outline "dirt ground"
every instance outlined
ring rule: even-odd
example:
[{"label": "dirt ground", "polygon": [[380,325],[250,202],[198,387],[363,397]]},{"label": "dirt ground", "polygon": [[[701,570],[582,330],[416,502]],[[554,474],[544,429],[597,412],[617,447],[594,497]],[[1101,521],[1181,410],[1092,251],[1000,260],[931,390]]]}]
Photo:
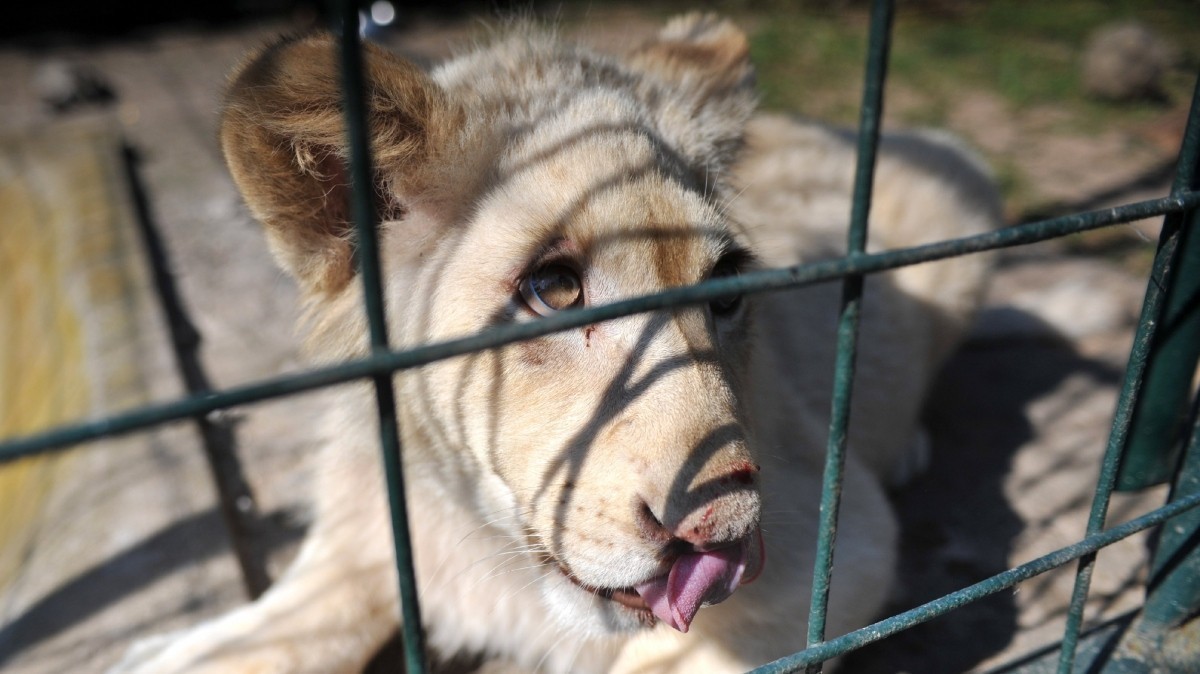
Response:
[{"label": "dirt ground", "polygon": [[[906,531],[895,609],[908,608],[1065,545],[1081,537],[1144,285],[1137,273],[1153,246],[1155,223],[1141,223],[1094,236],[1006,251],[975,332],[934,390],[926,413],[934,450],[933,469],[894,495]],[[291,26],[274,22],[213,31],[181,28],[159,30],[116,42],[23,49],[0,46],[0,134],[22,134],[54,118],[39,100],[36,79],[48,61],[86,65],[111,83],[118,98],[108,109],[73,112],[72,116],[112,116],[143,157],[143,173],[181,288],[204,339],[203,358],[216,385],[227,387],[303,367],[295,331],[295,291],[273,265],[256,225],[246,213],[223,166],[216,141],[216,106],[225,75],[247,49]],[[100,493],[89,493],[89,479],[75,479],[69,488],[93,505],[72,510],[79,522],[48,525],[93,536],[68,555],[44,553],[0,593],[0,668],[15,673],[104,671],[134,639],[183,627],[243,602],[236,568],[217,516],[210,483],[191,427],[179,425],[136,436],[145,448],[88,463],[87,471],[119,480]],[[1050,204],[1100,206],[1165,195],[1169,184],[1159,168],[1170,161],[1183,127],[1178,105],[1167,109],[1136,144],[1126,132],[1094,134],[1064,130],[1051,109],[1016,115],[1000,101],[972,94],[950,112],[951,127],[984,151],[1022,157],[1020,165]],[[958,672],[987,668],[1057,639],[1073,577],[1066,567],[854,655],[847,672]],[[304,527],[308,462],[315,448],[302,423],[323,407],[321,393],[235,410],[238,445],[265,519],[261,527],[276,575],[289,558]],[[1134,537],[1101,553],[1089,607],[1089,622],[1101,621],[1138,605],[1146,551],[1145,537]],[[160,318],[142,308],[147,397],[162,401],[180,392]],[[447,54],[451,44],[478,30],[478,23],[419,22],[387,39],[393,48],[431,61]],[[653,22],[627,11],[593,15],[584,39],[608,45],[630,43],[653,31]],[[1130,519],[1163,502],[1164,489],[1117,496],[1109,521]],[[121,496],[123,505],[100,507]]]}]

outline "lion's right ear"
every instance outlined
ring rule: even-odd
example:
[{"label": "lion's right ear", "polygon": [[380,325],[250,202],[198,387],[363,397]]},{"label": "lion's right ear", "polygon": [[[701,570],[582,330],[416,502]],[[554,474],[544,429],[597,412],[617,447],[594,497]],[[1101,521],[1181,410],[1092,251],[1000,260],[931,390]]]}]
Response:
[{"label": "lion's right ear", "polygon": [[[337,40],[327,34],[313,34],[277,42],[254,55],[234,74],[222,114],[220,138],[229,168],[253,215],[265,225],[272,248],[283,267],[296,277],[308,294],[322,296],[342,290],[354,277],[354,233],[349,213],[348,151],[344,121]],[[453,132],[457,119],[443,92],[425,73],[411,63],[368,45],[364,57],[369,124],[375,174],[373,187],[382,213],[396,218],[429,188],[429,166]]]}]

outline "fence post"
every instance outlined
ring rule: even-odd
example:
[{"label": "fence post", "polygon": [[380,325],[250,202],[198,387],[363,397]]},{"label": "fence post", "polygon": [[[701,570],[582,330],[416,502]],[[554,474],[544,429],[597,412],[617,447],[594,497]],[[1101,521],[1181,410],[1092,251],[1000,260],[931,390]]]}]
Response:
[{"label": "fence post", "polygon": [[[1160,334],[1149,362],[1145,395],[1136,417],[1130,449],[1130,466],[1123,466],[1122,478],[1134,487],[1151,485],[1156,477],[1176,472],[1169,503],[1200,492],[1200,390],[1192,401],[1190,437],[1185,437],[1186,401],[1200,352],[1200,234],[1200,208],[1166,217],[1164,228],[1181,225],[1177,273],[1167,290]],[[1164,524],[1152,561],[1145,604],[1104,672],[1194,672],[1197,639],[1200,635],[1200,620],[1193,620],[1200,611],[1200,513],[1194,510]],[[1172,192],[1173,196],[1200,187],[1200,87],[1199,79]]]},{"label": "fence post", "polygon": [[[1134,409],[1141,395],[1147,369],[1165,312],[1167,289],[1172,286],[1181,256],[1181,241],[1185,232],[1185,211],[1165,217],[1153,266],[1149,280],[1109,438],[1103,458],[1085,534],[1092,535],[1104,529],[1108,505],[1115,486],[1122,459],[1128,446]],[[1058,674],[1071,674],[1082,626],[1084,610],[1095,562],[1095,553],[1081,558],[1067,615],[1058,668]],[[1172,197],[1183,197],[1195,180],[1195,160],[1200,150],[1200,79],[1198,79],[1192,102],[1175,184],[1172,190]]]},{"label": "fence post", "polygon": [[[1200,210],[1167,216],[1188,224],[1180,232],[1178,270],[1166,294],[1162,323],[1148,362],[1144,394],[1135,406],[1128,450],[1122,462],[1117,487],[1121,490],[1134,490],[1170,481],[1177,468],[1187,429],[1187,402],[1200,354],[1200,235],[1195,231],[1200,225]],[[1200,125],[1197,121],[1196,99],[1200,97],[1200,81],[1198,81],[1191,119],[1186,129],[1171,195],[1175,196],[1200,188]]]}]

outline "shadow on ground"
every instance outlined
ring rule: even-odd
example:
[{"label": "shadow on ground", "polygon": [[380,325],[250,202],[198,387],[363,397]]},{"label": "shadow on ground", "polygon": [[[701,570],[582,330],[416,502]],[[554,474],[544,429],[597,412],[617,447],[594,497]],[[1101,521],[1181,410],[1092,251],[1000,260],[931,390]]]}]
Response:
[{"label": "shadow on ground", "polygon": [[[1116,385],[1121,370],[1078,354],[1067,342],[1044,338],[990,340],[983,338],[968,343],[947,365],[930,396],[925,415],[933,446],[931,470],[892,495],[903,527],[899,579],[887,615],[905,611],[1008,569],[1013,538],[1021,532],[1024,524],[1010,506],[1004,487],[1015,453],[1035,436],[1026,412],[1028,405],[1056,389],[1067,377],[1083,374],[1099,385]],[[1012,590],[1006,590],[856,652],[846,661],[843,671],[870,674],[909,672],[958,674],[967,671],[1006,647],[1017,630],[1017,610]]]},{"label": "shadow on ground", "polygon": [[[219,513],[213,508],[173,523],[121,553],[73,578],[23,612],[19,618],[0,629],[0,669],[12,657],[84,622],[137,591],[181,569],[227,551],[228,539]],[[262,518],[263,550],[271,551],[300,539],[304,531],[290,512],[277,512]]]}]

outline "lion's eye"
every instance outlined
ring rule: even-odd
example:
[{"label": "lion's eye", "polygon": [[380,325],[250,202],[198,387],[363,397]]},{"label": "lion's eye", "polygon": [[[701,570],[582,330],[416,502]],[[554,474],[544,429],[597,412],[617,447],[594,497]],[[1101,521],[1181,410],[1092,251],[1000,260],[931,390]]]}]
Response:
[{"label": "lion's eye", "polygon": [[583,302],[584,296],[582,283],[577,271],[563,264],[550,263],[535,270],[520,281],[519,292],[529,308],[539,315],[548,316],[560,311],[578,306]]},{"label": "lion's eye", "polygon": [[[740,264],[738,258],[734,255],[727,255],[718,261],[710,274],[710,278],[718,278],[736,276],[740,273]],[[710,302],[710,307],[714,315],[727,315],[736,310],[740,303],[741,295],[719,298]]]}]

